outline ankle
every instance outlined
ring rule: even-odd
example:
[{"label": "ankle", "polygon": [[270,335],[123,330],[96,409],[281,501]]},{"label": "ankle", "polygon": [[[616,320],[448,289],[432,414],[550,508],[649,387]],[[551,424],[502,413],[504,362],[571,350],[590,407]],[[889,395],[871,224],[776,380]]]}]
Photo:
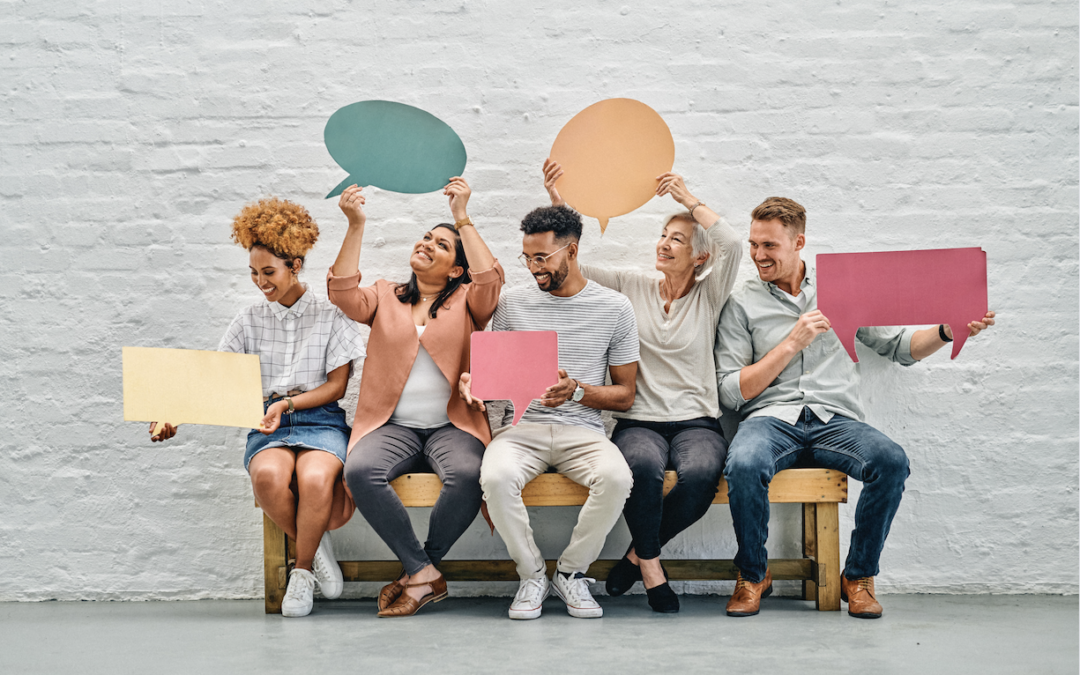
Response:
[{"label": "ankle", "polygon": [[425,583],[434,581],[442,576],[438,569],[429,564],[416,573],[410,576],[406,582],[407,583]]},{"label": "ankle", "polygon": [[637,555],[635,550],[631,548],[631,550],[627,552],[625,556],[627,559],[629,561],[636,566],[640,566],[641,560]]}]

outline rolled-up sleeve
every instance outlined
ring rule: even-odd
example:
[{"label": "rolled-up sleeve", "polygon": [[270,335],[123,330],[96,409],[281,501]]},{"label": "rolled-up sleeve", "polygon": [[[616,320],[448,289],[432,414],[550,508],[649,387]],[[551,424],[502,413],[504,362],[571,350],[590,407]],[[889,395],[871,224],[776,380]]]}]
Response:
[{"label": "rolled-up sleeve", "polygon": [[912,330],[887,327],[863,327],[857,331],[856,338],[882,356],[902,365],[909,366],[917,363],[911,353]]},{"label": "rolled-up sleeve", "polygon": [[341,277],[333,275],[332,268],[328,271],[327,280],[327,291],[330,302],[342,310],[344,314],[355,321],[369,325],[373,320],[378,304],[378,291],[374,286],[361,288],[359,284],[361,277],[361,273]]},{"label": "rolled-up sleeve", "polygon": [[724,307],[718,324],[714,352],[719,399],[722,405],[732,410],[739,411],[748,401],[741,395],[740,378],[741,369],[752,364],[754,354],[752,340],[743,308],[736,301],[729,301]]},{"label": "rolled-up sleeve", "polygon": [[502,287],[505,280],[504,270],[496,259],[492,268],[479,272],[469,271],[471,281],[467,288],[466,305],[469,312],[478,328],[483,329],[491,318],[498,304]]},{"label": "rolled-up sleeve", "polygon": [[742,254],[742,243],[738,235],[725,218],[720,217],[706,232],[711,261],[710,271],[704,282],[710,301],[718,305],[726,302],[735,283]]}]

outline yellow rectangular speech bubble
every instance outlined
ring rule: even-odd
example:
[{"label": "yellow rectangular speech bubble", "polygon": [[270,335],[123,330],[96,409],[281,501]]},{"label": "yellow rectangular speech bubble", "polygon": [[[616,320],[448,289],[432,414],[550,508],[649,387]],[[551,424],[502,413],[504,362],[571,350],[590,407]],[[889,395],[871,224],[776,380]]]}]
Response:
[{"label": "yellow rectangular speech bubble", "polygon": [[260,426],[263,415],[260,363],[258,355],[211,351],[155,348],[123,347],[123,389],[125,421],[136,421],[178,424],[197,424],[239,427],[253,429]]}]

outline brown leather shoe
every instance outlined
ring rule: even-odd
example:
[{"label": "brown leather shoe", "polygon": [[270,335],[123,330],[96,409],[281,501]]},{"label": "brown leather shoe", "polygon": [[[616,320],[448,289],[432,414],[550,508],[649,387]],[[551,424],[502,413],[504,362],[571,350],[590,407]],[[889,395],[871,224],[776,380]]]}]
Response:
[{"label": "brown leather shoe", "polygon": [[883,609],[880,603],[876,600],[874,586],[874,577],[867,577],[850,580],[842,572],[841,579],[841,599],[848,603],[848,615],[859,618],[874,619],[882,617]]},{"label": "brown leather shoe", "polygon": [[377,601],[378,610],[381,611],[385,609],[395,602],[404,591],[404,585],[400,583],[400,578],[405,575],[404,568],[395,580],[381,589],[378,596]]},{"label": "brown leather shoe", "polygon": [[447,587],[444,577],[440,577],[430,582],[411,583],[405,584],[403,588],[431,586],[432,592],[425,595],[419,600],[414,599],[406,593],[402,592],[399,598],[392,604],[385,609],[378,612],[378,617],[395,617],[412,616],[422,607],[431,602],[438,602],[448,597]]},{"label": "brown leather shoe", "polygon": [[739,617],[752,616],[759,613],[761,600],[772,593],[772,585],[771,570],[767,570],[765,577],[760,583],[752,583],[743,578],[740,571],[737,580],[736,587],[726,607],[727,616]]}]

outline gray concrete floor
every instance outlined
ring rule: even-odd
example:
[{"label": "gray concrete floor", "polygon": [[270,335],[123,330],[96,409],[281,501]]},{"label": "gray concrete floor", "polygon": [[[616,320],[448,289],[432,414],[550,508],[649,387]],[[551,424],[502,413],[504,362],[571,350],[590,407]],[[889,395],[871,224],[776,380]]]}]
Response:
[{"label": "gray concrete floor", "polygon": [[1078,598],[1054,596],[959,596],[891,595],[882,598],[887,614],[878,621],[858,620],[841,613],[816,613],[811,603],[785,598],[767,599],[759,616],[737,620],[723,615],[724,597],[684,596],[680,615],[661,615],[650,612],[644,596],[601,598],[606,617],[598,620],[572,619],[557,598],[549,599],[540,620],[519,622],[505,618],[508,598],[452,599],[427,607],[410,619],[377,619],[373,601],[317,602],[313,615],[299,620],[263,615],[261,601],[0,603],[0,673],[164,673],[343,673],[371,675],[394,673],[654,673],[659,675],[707,672],[754,673],[945,673],[1074,674],[1078,672]]}]

